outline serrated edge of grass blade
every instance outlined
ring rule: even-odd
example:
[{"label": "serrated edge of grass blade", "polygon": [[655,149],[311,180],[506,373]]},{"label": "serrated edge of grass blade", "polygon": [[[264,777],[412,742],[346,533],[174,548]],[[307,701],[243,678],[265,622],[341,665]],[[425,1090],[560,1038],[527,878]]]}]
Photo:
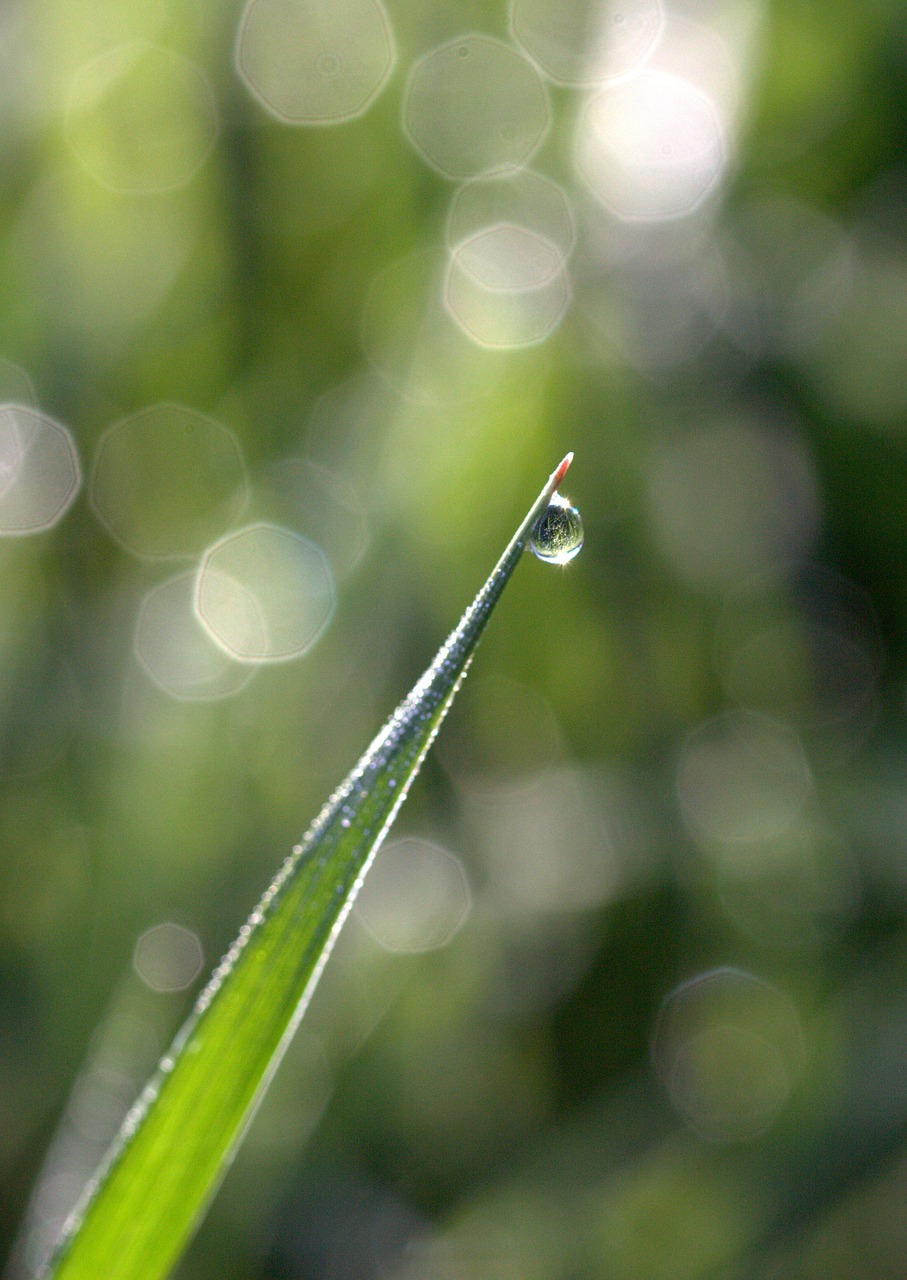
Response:
[{"label": "serrated edge of grass blade", "polygon": [[[111,1151],[71,1217],[44,1275],[52,1280],[158,1280],[169,1272],[193,1233],[230,1162],[306,1008],[365,875],[407,793],[463,679],[490,614],[520,558],[532,527],[556,490],[572,460],[571,453],[555,469],[484,584],[419,681],[398,706],[340,787],[335,791],[276,876],[196,1002],[195,1007],[125,1121]],[[237,1055],[233,1074],[220,1072],[218,1091],[207,1087],[219,1050],[228,1055],[235,1034],[257,1017],[262,1017],[262,1035]],[[221,1125],[210,1139],[203,1123],[207,1108]]]}]

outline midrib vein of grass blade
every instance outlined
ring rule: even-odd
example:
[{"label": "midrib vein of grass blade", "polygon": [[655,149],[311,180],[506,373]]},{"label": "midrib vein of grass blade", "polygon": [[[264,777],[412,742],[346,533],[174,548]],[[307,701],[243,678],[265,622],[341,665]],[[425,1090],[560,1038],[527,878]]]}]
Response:
[{"label": "midrib vein of grass blade", "polygon": [[47,1273],[56,1280],[156,1280],[170,1271],[215,1190],[304,1011],[367,868],[393,820],[456,693],[486,623],[523,550],[534,520],[545,508],[569,464],[569,455],[549,479],[488,579],[419,682],[394,713],[340,788],[334,793],[272,883],[198,1001],[196,1007],[126,1121],[112,1153],[75,1217]]}]

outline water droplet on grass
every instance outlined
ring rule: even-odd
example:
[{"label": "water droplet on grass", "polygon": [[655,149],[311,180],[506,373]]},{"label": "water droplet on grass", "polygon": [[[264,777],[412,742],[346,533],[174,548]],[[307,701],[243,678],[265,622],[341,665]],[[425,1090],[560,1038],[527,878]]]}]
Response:
[{"label": "water droplet on grass", "polygon": [[530,547],[538,558],[549,563],[566,564],[576,556],[582,547],[584,539],[583,521],[578,510],[568,499],[556,493],[552,498],[547,509],[534,524],[530,537]]}]

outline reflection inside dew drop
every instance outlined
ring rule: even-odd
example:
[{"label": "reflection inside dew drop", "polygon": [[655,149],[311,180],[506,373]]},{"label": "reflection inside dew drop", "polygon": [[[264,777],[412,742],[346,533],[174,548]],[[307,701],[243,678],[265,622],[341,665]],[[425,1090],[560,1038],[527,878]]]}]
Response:
[{"label": "reflection inside dew drop", "polygon": [[578,509],[571,504],[567,498],[555,493],[550,501],[547,509],[534,524],[530,537],[530,547],[538,558],[548,563],[566,564],[576,556],[582,547],[584,539],[584,531],[582,519]]}]

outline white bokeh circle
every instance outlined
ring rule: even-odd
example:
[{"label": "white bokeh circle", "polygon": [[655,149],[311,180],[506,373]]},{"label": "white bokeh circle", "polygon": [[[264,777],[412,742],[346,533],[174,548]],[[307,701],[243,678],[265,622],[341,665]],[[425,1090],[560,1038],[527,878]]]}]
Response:
[{"label": "white bokeh circle", "polygon": [[260,522],[225,535],[204,552],[196,578],[195,607],[197,616],[213,640],[235,661],[254,663],[282,662],[300,657],[314,646],[333,617],[336,601],[334,578],[324,550],[308,539],[282,526]]}]

